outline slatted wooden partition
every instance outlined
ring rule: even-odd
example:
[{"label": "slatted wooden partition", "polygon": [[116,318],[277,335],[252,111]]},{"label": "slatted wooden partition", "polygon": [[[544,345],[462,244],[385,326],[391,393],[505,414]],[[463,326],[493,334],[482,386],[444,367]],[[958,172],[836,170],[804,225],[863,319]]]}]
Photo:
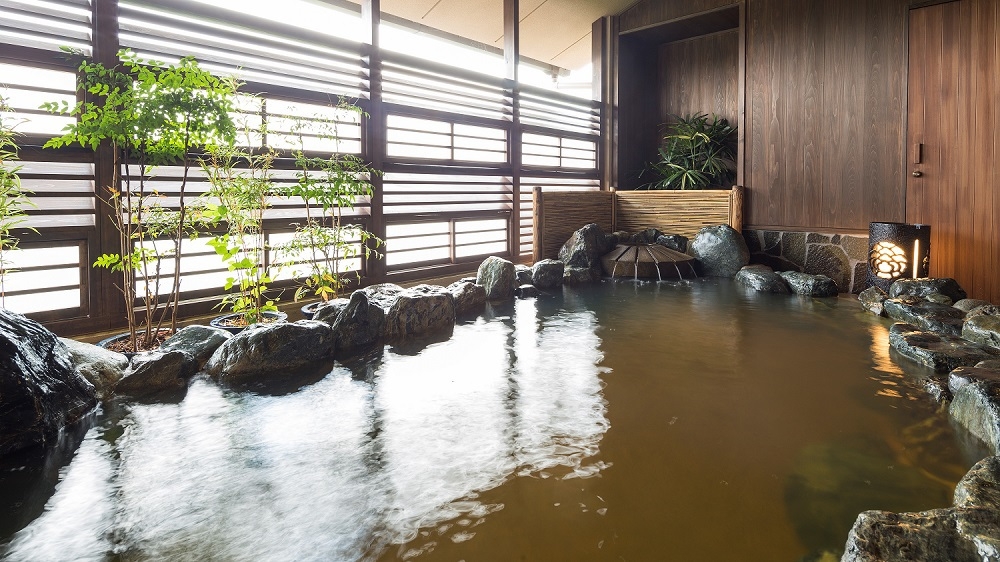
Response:
[{"label": "slatted wooden partition", "polygon": [[727,223],[737,230],[742,230],[744,188],[737,186],[730,190],[581,192],[577,191],[545,192],[540,188],[535,188],[534,239],[534,260],[554,259],[562,245],[574,231],[589,223],[596,223],[607,232],[616,231],[634,232],[648,228],[655,228],[665,233],[678,234],[691,238],[703,227]]},{"label": "slatted wooden partition", "polygon": [[677,191],[616,191],[616,229],[632,232],[648,228],[656,228],[663,232],[693,237],[702,227],[721,224],[728,224],[740,231],[742,224],[742,210],[743,190],[739,186],[729,190]]},{"label": "slatted wooden partition", "polygon": [[589,223],[596,223],[607,232],[613,231],[613,221],[614,193],[609,191],[572,191],[546,192],[540,187],[536,187],[533,193],[534,223],[534,261],[556,258],[561,247],[574,231]]}]

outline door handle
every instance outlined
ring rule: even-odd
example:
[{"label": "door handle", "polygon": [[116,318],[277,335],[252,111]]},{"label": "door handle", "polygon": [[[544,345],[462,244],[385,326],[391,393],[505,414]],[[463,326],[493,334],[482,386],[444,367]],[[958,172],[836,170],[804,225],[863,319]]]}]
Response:
[{"label": "door handle", "polygon": [[915,170],[912,172],[912,176],[915,177],[920,177],[923,175],[921,171],[917,170]]}]

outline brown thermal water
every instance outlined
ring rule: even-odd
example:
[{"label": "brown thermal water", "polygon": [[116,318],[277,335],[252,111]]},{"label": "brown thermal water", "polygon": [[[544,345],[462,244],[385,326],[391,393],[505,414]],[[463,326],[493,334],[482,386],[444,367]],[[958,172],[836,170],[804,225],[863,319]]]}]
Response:
[{"label": "brown thermal water", "polygon": [[901,369],[888,350],[887,322],[862,312],[854,298],[814,299],[744,293],[728,281],[700,280],[676,283],[607,282],[492,309],[488,317],[457,325],[451,339],[403,349],[388,347],[278,395],[231,391],[198,377],[178,403],[121,405],[109,408],[42,458],[0,459],[0,556],[3,560],[338,561],[373,560],[462,561],[788,561],[837,559],[856,514],[864,509],[919,510],[947,506],[955,483],[982,453],[980,446],[950,425],[947,417]]}]

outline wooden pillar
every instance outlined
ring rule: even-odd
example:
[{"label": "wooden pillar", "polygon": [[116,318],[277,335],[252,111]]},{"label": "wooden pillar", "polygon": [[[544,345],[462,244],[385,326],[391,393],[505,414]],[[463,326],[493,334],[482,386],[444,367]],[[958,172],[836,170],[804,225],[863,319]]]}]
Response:
[{"label": "wooden pillar", "polygon": [[[369,73],[369,116],[364,121],[364,156],[376,170],[384,170],[387,126],[385,113],[382,104],[382,59],[379,44],[380,0],[361,0],[363,26],[366,33],[367,60]],[[373,188],[371,200],[371,232],[380,239],[386,240],[386,224],[384,212],[383,176],[373,176],[371,180]],[[383,257],[376,259],[368,259],[366,263],[366,274],[372,283],[384,282],[386,267],[384,247],[379,249]]]},{"label": "wooden pillar", "polygon": [[[95,236],[91,239],[86,260],[82,265],[83,273],[90,281],[84,284],[89,292],[90,313],[100,330],[124,324],[126,305],[115,284],[121,282],[120,274],[107,269],[99,269],[91,266],[97,257],[106,253],[121,253],[119,233],[113,218],[114,210],[109,197],[109,187],[117,189],[115,169],[118,164],[115,153],[109,142],[105,142],[94,152],[95,204]],[[93,36],[93,61],[110,68],[118,65],[119,38],[118,33],[118,0],[94,0],[92,6]]]},{"label": "wooden pillar", "polygon": [[601,135],[598,148],[598,171],[601,190],[608,190],[617,186],[617,163],[615,145],[617,120],[616,116],[617,100],[618,16],[607,16],[596,20],[592,26],[593,98],[600,103],[600,119]]},{"label": "wooden pillar", "polygon": [[508,142],[508,150],[511,169],[512,202],[511,217],[511,224],[508,247],[512,261],[517,261],[520,253],[520,216],[521,194],[522,140],[519,105],[520,91],[518,74],[519,54],[519,0],[504,0],[504,55],[506,67],[506,78],[511,86],[511,124]]}]

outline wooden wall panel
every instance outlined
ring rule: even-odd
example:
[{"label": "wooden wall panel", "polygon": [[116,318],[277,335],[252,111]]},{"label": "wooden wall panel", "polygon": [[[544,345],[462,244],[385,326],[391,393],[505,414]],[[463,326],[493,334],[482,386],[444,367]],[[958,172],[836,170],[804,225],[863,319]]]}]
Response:
[{"label": "wooden wall panel", "polygon": [[686,0],[682,1],[664,0],[642,0],[620,14],[621,28],[622,33],[646,28],[651,26],[697,14],[714,10],[735,4],[734,0]]},{"label": "wooden wall panel", "polygon": [[801,2],[797,0],[747,0],[746,151],[747,223],[757,227],[816,228],[844,231],[864,231],[870,221],[904,221],[903,145],[905,133],[903,120],[906,63],[905,38],[909,0],[840,0],[836,2]]},{"label": "wooden wall panel", "polygon": [[612,186],[621,189],[633,189],[650,180],[639,176],[646,164],[656,156],[659,136],[658,132],[657,69],[657,49],[649,46],[643,41],[635,37],[622,35],[619,44],[619,73],[617,139],[618,175],[617,184]]},{"label": "wooden wall panel", "polygon": [[739,33],[736,29],[702,37],[660,45],[658,61],[659,68],[658,81],[661,86],[658,93],[660,123],[667,123],[672,115],[684,115],[696,113],[717,114],[729,120],[730,124],[738,124]]}]

